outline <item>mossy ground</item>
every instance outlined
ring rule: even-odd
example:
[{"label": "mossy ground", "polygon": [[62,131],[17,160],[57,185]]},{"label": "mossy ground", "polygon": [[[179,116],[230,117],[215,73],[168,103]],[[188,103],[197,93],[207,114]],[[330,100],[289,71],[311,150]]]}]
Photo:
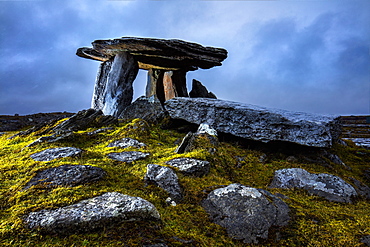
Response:
[{"label": "mossy ground", "polygon": [[[96,129],[91,129],[77,132],[71,140],[53,143],[44,143],[25,148],[30,143],[38,138],[37,134],[7,139],[17,132],[10,132],[0,137],[0,246],[140,246],[144,244],[165,243],[170,246],[246,246],[241,242],[230,239],[223,228],[210,222],[207,214],[200,205],[201,200],[212,190],[222,185],[237,183],[268,190],[273,193],[280,193],[289,197],[285,201],[291,209],[291,220],[289,225],[278,232],[271,232],[271,237],[260,246],[361,246],[359,240],[362,236],[370,234],[370,202],[361,198],[350,204],[346,204],[330,202],[297,189],[288,190],[268,188],[275,170],[283,168],[300,167],[312,172],[324,172],[336,175],[350,183],[349,177],[353,177],[364,183],[370,184],[363,175],[363,171],[370,168],[370,151],[356,147],[350,143],[348,147],[337,145],[328,151],[339,156],[346,165],[352,167],[351,172],[342,166],[327,161],[329,165],[325,166],[299,158],[289,162],[285,153],[271,152],[267,161],[262,163],[260,159],[262,152],[226,142],[221,142],[214,153],[209,153],[209,148],[199,148],[189,153],[179,154],[174,153],[176,146],[175,142],[186,135],[172,130],[163,130],[156,126],[150,126],[145,122],[137,119],[130,122],[121,123],[112,130],[90,136],[85,133]],[[113,191],[144,198],[154,204],[161,214],[162,222],[148,222],[124,223],[118,227],[104,229],[98,232],[86,234],[73,234],[65,236],[46,235],[37,230],[25,229],[21,218],[29,212],[66,206],[82,200]],[[210,174],[201,178],[190,177],[178,174],[180,183],[184,190],[185,197],[183,203],[174,207],[166,205],[165,200],[168,196],[165,191],[153,185],[145,186],[143,180],[147,164],[156,164],[165,165],[165,162],[178,157],[188,157],[207,160],[212,164]],[[50,189],[35,187],[22,191],[22,189],[37,171],[58,166],[64,164],[79,164],[96,166],[102,168],[107,172],[107,176],[101,181],[77,187],[61,187]],[[140,150],[151,153],[148,158],[129,163],[114,161],[107,158],[107,153],[124,151],[116,147],[107,147],[108,143],[125,137],[132,137],[148,145]],[[66,146],[78,147],[85,151],[82,155],[45,162],[36,162],[29,155],[49,148]],[[128,147],[127,151],[138,149]],[[280,241],[276,241],[277,234]]]}]

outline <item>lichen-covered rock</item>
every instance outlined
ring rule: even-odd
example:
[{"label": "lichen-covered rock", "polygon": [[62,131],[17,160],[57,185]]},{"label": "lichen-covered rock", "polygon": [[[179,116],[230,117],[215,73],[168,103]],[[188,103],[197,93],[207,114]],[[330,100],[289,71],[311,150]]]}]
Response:
[{"label": "lichen-covered rock", "polygon": [[108,154],[108,158],[119,161],[130,163],[137,160],[146,158],[147,157],[151,154],[137,151],[128,151],[126,152],[112,153]]},{"label": "lichen-covered rock", "polygon": [[183,196],[182,195],[180,186],[178,182],[178,178],[175,172],[170,168],[163,166],[152,164],[148,164],[147,167],[147,171],[144,180],[147,184],[150,183],[154,183],[154,184],[168,192],[172,200],[178,203],[182,200]]},{"label": "lichen-covered rock", "polygon": [[40,229],[47,233],[60,234],[73,234],[81,232],[86,232],[116,225],[123,222],[130,221],[159,220],[160,216],[159,213],[153,204],[141,198],[125,195],[115,192],[109,192],[97,197],[81,201],[81,202],[68,206],[51,210],[43,210],[36,212],[31,212],[24,218],[24,222],[27,227],[33,229]]},{"label": "lichen-covered rock", "polygon": [[123,110],[119,118],[122,119],[126,119],[124,120],[139,118],[143,119],[148,122],[153,123],[158,123],[164,119],[167,115],[163,108],[161,103],[155,95],[154,95],[150,97],[146,97],[144,96],[140,97],[131,104],[124,109]]},{"label": "lichen-covered rock", "polygon": [[87,165],[61,165],[61,166],[48,169],[39,172],[25,185],[24,189],[28,189],[32,186],[40,185],[47,188],[58,186],[77,186],[83,184],[92,182],[97,181],[103,178],[106,174],[104,170],[100,168]]},{"label": "lichen-covered rock", "polygon": [[204,161],[190,158],[176,158],[166,162],[169,165],[178,168],[180,172],[181,172],[187,175],[191,175],[199,177],[203,176],[209,173],[210,168],[210,164],[208,161]]},{"label": "lichen-covered rock", "polygon": [[138,140],[130,138],[123,138],[123,139],[115,141],[111,143],[109,143],[107,147],[116,147],[125,148],[132,147],[139,148],[144,147],[147,145],[143,143],[138,141]]},{"label": "lichen-covered rock", "polygon": [[348,203],[352,203],[352,198],[358,195],[355,189],[351,185],[347,183],[342,179],[336,176],[329,174],[322,173],[318,174],[310,173],[303,169],[299,168],[291,168],[287,169],[283,169],[275,171],[273,180],[270,185],[271,188],[301,188],[306,190],[310,193],[324,198],[330,201]]},{"label": "lichen-covered rock", "polygon": [[59,158],[69,157],[78,155],[82,153],[83,151],[80,149],[72,147],[62,147],[60,148],[53,148],[47,149],[37,153],[32,154],[30,157],[36,161],[50,161]]},{"label": "lichen-covered rock", "polygon": [[270,228],[284,226],[289,222],[289,206],[279,198],[264,190],[249,187],[239,184],[231,184],[229,186],[212,191],[201,204],[210,216],[213,222],[220,225],[226,229],[229,236],[235,239],[240,240],[246,243],[259,243],[260,239],[267,239]]},{"label": "lichen-covered rock", "polygon": [[302,145],[316,147],[331,147],[333,143],[337,140],[341,132],[341,126],[338,117],[312,114],[265,108],[247,104],[215,99],[178,97],[169,100],[164,103],[165,107],[171,118],[185,120],[188,122],[198,124],[207,123],[219,132],[227,133],[236,136],[252,140],[264,142],[279,141],[291,142]]}]

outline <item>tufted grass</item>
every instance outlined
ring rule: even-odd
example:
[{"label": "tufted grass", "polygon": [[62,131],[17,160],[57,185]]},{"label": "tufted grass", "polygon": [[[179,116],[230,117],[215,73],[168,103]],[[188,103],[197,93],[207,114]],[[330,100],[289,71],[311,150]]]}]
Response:
[{"label": "tufted grass", "polygon": [[[359,241],[362,236],[370,234],[370,202],[361,198],[350,204],[335,203],[307,194],[304,190],[292,189],[288,190],[268,188],[276,169],[299,167],[312,172],[324,172],[339,176],[348,182],[351,176],[369,185],[369,181],[362,174],[365,169],[370,169],[370,151],[358,148],[348,141],[348,147],[336,145],[328,152],[338,155],[346,165],[351,167],[352,171],[324,159],[328,165],[322,165],[315,162],[310,162],[298,155],[296,161],[289,161],[288,154],[264,151],[269,158],[263,163],[259,160],[263,152],[256,149],[250,149],[233,143],[221,142],[214,154],[209,154],[208,148],[200,148],[185,154],[175,154],[175,142],[182,139],[185,135],[172,130],[163,130],[156,126],[150,126],[144,121],[136,119],[132,121],[121,123],[112,130],[91,136],[85,134],[96,129],[76,132],[73,138],[66,141],[39,144],[25,149],[29,143],[39,138],[35,134],[42,133],[45,129],[31,135],[7,139],[17,132],[10,132],[0,137],[0,246],[141,246],[145,244],[165,243],[169,246],[247,246],[241,242],[230,239],[223,228],[210,222],[200,203],[210,191],[223,185],[238,183],[286,195],[289,199],[284,199],[291,209],[291,220],[288,226],[280,229],[280,233],[271,231],[269,239],[260,246],[362,246]],[[162,222],[133,222],[87,234],[73,234],[66,236],[46,235],[39,231],[26,229],[22,222],[22,217],[30,212],[46,209],[52,209],[72,204],[82,200],[113,191],[140,197],[153,203],[161,214]],[[165,162],[177,157],[190,157],[209,161],[211,165],[211,173],[201,178],[190,177],[178,174],[180,184],[184,190],[184,202],[174,207],[166,205],[165,200],[168,196],[165,191],[153,185],[145,186],[143,180],[147,164],[165,165]],[[49,189],[33,187],[22,192],[22,188],[38,171],[64,164],[90,165],[102,168],[108,173],[104,180],[78,187],[60,187]],[[108,153],[123,151],[120,147],[106,147],[109,143],[125,137],[132,137],[148,145],[139,149],[128,147],[125,151],[136,150],[152,153],[148,158],[129,163],[110,160],[106,157]],[[32,154],[49,148],[74,146],[84,150],[83,154],[77,157],[71,157],[45,162],[38,162],[28,157]],[[274,241],[278,237],[280,241]]]}]

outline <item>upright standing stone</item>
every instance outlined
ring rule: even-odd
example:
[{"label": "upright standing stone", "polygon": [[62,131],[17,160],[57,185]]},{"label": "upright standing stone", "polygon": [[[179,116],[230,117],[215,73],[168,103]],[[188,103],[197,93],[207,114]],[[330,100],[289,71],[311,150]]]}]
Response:
[{"label": "upright standing stone", "polygon": [[[121,52],[116,55],[111,65],[108,75],[106,75],[108,64],[101,66],[100,74],[98,78],[96,87],[100,87],[101,88],[105,86],[104,91],[100,91],[97,95],[94,95],[93,100],[95,101],[92,105],[97,108],[101,109],[105,115],[110,115],[118,117],[125,107],[131,104],[133,96],[133,88],[132,84],[137,75],[138,71],[138,65],[133,56],[126,52]],[[104,81],[105,78],[107,78],[105,82]],[[102,80],[101,82],[100,77]]]},{"label": "upright standing stone", "polygon": [[173,98],[177,96],[177,94],[175,86],[172,80],[173,71],[166,71],[164,74],[163,79],[163,83],[165,98],[165,100],[168,100]]},{"label": "upright standing stone", "polygon": [[92,99],[91,108],[98,110],[99,110],[103,109],[105,100],[105,96],[104,93],[106,89],[106,85],[108,78],[109,71],[110,71],[112,66],[113,60],[109,60],[101,63],[98,72],[95,84],[94,91]]},{"label": "upright standing stone", "polygon": [[146,88],[146,94],[145,96],[149,98],[150,97],[154,95],[157,95],[158,87],[160,86],[157,84],[162,83],[163,77],[163,70],[152,68],[151,67],[148,71],[148,76]]}]

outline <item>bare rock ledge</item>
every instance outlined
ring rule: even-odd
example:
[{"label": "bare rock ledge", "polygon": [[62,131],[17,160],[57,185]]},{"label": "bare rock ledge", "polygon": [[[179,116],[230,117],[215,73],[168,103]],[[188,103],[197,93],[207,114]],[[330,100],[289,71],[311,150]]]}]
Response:
[{"label": "bare rock ledge", "polygon": [[279,141],[290,142],[306,146],[329,148],[338,139],[341,132],[341,126],[339,121],[339,117],[335,116],[322,115],[299,112],[294,112],[277,109],[267,108],[241,103],[215,99],[176,97],[165,102],[165,108],[172,119],[182,119],[192,123],[199,124],[206,123],[213,127],[217,131],[230,134],[247,139],[264,142]]}]

